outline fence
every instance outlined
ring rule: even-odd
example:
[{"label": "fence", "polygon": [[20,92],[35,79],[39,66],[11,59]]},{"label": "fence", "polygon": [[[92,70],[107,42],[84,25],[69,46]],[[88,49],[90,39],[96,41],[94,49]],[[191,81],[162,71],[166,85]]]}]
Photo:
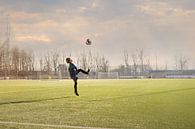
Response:
[{"label": "fence", "polygon": [[[122,75],[118,73],[120,72],[95,72],[91,71],[89,75],[80,74],[77,76],[81,79],[136,79],[153,78],[195,78],[195,70],[191,70],[179,71],[170,70],[168,71],[150,71],[148,75],[144,76],[136,75],[137,76],[126,75]],[[26,74],[22,73],[22,72],[16,75],[14,74],[10,74],[7,76],[1,73],[0,76],[0,80],[18,79],[69,79],[69,73],[66,71],[62,73],[60,72],[51,72],[48,74],[47,72],[43,71],[33,71]]]}]

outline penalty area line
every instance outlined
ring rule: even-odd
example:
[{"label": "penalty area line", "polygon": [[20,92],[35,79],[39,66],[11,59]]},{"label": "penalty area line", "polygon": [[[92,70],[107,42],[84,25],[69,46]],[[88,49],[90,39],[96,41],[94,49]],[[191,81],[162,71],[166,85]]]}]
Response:
[{"label": "penalty area line", "polygon": [[46,124],[30,123],[15,122],[7,121],[0,121],[0,124],[9,125],[14,125],[29,126],[34,126],[47,127],[62,128],[66,128],[81,129],[114,129],[112,128],[107,128],[93,127],[78,126],[63,125],[60,125]]}]

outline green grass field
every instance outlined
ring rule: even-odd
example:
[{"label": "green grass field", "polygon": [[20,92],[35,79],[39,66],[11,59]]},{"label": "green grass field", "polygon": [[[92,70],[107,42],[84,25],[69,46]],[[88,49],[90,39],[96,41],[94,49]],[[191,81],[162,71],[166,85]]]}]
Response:
[{"label": "green grass field", "polygon": [[[48,129],[59,128],[62,124],[61,128],[82,128],[84,129],[88,127],[98,128],[143,129],[195,129],[195,80],[191,79],[191,80],[184,79],[178,80],[165,79],[151,80],[146,80],[79,80],[79,90],[80,96],[78,97],[73,94],[73,83],[71,80],[57,81],[58,80],[52,81],[47,80],[43,81],[32,81],[22,80],[0,81],[0,129]],[[31,125],[31,123],[36,124],[43,124],[41,125]],[[21,124],[13,123],[7,123],[10,122],[17,122]],[[23,125],[20,123],[27,123]],[[57,125],[55,126],[48,126],[50,125]]]}]

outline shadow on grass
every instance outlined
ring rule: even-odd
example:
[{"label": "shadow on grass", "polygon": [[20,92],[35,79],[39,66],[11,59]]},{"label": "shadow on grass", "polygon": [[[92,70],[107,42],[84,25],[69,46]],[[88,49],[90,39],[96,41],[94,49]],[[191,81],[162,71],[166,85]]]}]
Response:
[{"label": "shadow on grass", "polygon": [[70,96],[65,96],[67,97],[63,97],[49,98],[44,99],[30,100],[26,100],[16,101],[6,102],[0,103],[0,107],[2,105],[15,104],[19,104],[30,103],[39,102],[48,101],[61,99],[68,98],[70,98]]},{"label": "shadow on grass", "polygon": [[156,92],[152,92],[143,94],[132,95],[126,96],[122,96],[109,98],[101,99],[91,100],[92,102],[95,101],[102,101],[109,100],[120,99],[132,97],[137,97],[148,96],[161,94],[172,93],[185,91],[194,90],[195,88],[195,87],[191,88],[185,88],[181,89],[169,90]]}]

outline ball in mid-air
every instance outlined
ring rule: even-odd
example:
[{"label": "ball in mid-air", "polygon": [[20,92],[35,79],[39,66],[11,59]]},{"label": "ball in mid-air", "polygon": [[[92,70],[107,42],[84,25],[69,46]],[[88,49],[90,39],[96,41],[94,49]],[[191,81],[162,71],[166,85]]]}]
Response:
[{"label": "ball in mid-air", "polygon": [[90,39],[88,38],[86,41],[86,45],[91,45],[92,43]]}]

